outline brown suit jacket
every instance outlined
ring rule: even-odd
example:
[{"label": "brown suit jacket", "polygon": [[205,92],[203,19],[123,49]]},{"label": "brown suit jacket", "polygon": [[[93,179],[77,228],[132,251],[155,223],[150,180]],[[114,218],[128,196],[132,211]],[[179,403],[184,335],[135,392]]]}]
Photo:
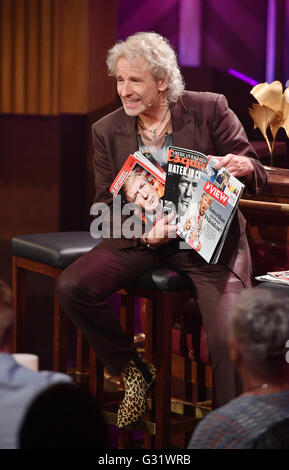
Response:
[{"label": "brown suit jacket", "polygon": [[[226,98],[222,95],[206,92],[194,92],[186,91],[182,97],[171,108],[173,135],[173,144],[180,147],[193,149],[208,155],[224,156],[229,153],[248,156],[254,165],[254,182],[248,189],[250,193],[259,194],[262,190],[266,182],[266,172],[248,141],[244,129],[235,114],[229,108]],[[96,192],[94,202],[102,202],[112,205],[112,196],[109,190],[110,186],[129,154],[135,152],[138,148],[136,125],[136,119],[125,114],[123,106],[93,124],[92,129],[92,135],[94,150],[94,171]],[[239,209],[233,220],[222,251],[219,262],[228,266],[246,283],[251,276],[246,267],[250,258],[250,254],[245,233],[246,222]],[[119,249],[138,245],[137,239],[116,239],[110,238],[103,241],[108,248]]]}]

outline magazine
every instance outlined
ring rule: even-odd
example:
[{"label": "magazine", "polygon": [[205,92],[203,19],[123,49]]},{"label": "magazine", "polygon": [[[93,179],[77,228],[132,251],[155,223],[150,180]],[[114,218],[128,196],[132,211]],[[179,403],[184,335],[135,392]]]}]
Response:
[{"label": "magazine", "polygon": [[196,151],[170,146],[168,156],[168,164],[164,198],[165,211],[174,210],[176,214],[177,230],[178,235],[185,240],[181,248],[193,248],[208,262],[217,263],[232,219],[245,185],[223,168],[215,170],[216,159],[210,158],[210,162],[204,154]]},{"label": "magazine", "polygon": [[275,272],[268,272],[266,273],[268,274],[255,277],[256,280],[260,281],[264,281],[289,285],[289,271],[277,271]]},{"label": "magazine", "polygon": [[133,154],[129,155],[121,169],[110,187],[110,191],[114,196],[121,195],[124,203],[127,202],[135,204],[139,210],[136,215],[144,221],[151,225],[162,216],[163,203],[162,198],[164,194],[166,174],[162,168],[144,156],[141,152],[138,151]]}]

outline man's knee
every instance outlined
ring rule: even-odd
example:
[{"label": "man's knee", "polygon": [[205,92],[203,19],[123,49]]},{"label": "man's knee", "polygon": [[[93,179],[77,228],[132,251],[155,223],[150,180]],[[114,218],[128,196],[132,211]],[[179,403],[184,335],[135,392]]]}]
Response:
[{"label": "man's knee", "polygon": [[104,276],[100,274],[95,269],[92,273],[90,269],[81,269],[81,266],[70,265],[71,267],[66,268],[59,277],[56,287],[56,294],[62,307],[69,313],[73,305],[87,303],[102,301],[103,299],[107,297],[105,290]]},{"label": "man's knee", "polygon": [[71,277],[67,271],[68,270],[64,270],[59,277],[57,282],[56,289],[56,294],[59,300],[60,304],[64,307],[65,307],[71,303],[73,298],[77,295],[77,283],[75,279]]}]

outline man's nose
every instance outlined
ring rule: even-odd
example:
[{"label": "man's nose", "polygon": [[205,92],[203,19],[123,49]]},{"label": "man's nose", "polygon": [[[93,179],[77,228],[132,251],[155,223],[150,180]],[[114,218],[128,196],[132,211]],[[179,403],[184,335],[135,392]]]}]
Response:
[{"label": "man's nose", "polygon": [[186,190],[186,193],[185,193],[187,197],[191,196],[194,191],[194,186],[191,184],[189,184]]},{"label": "man's nose", "polygon": [[141,188],[140,192],[142,197],[145,199],[147,199],[148,195],[148,193],[145,188]]},{"label": "man's nose", "polygon": [[131,94],[131,87],[129,82],[123,82],[122,87],[121,85],[120,95],[124,97],[125,96],[127,96]]}]

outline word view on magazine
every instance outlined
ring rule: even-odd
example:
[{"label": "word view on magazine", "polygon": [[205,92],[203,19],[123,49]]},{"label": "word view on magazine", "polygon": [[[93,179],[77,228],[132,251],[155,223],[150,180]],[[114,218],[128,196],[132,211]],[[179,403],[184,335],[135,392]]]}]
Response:
[{"label": "word view on magazine", "polygon": [[176,211],[177,233],[184,241],[180,248],[194,248],[207,262],[217,263],[238,203],[244,189],[244,184],[231,174],[225,168],[215,169],[217,158],[208,159],[203,153],[170,145],[168,155],[168,162],[164,198],[164,204],[166,211],[170,208]]}]

